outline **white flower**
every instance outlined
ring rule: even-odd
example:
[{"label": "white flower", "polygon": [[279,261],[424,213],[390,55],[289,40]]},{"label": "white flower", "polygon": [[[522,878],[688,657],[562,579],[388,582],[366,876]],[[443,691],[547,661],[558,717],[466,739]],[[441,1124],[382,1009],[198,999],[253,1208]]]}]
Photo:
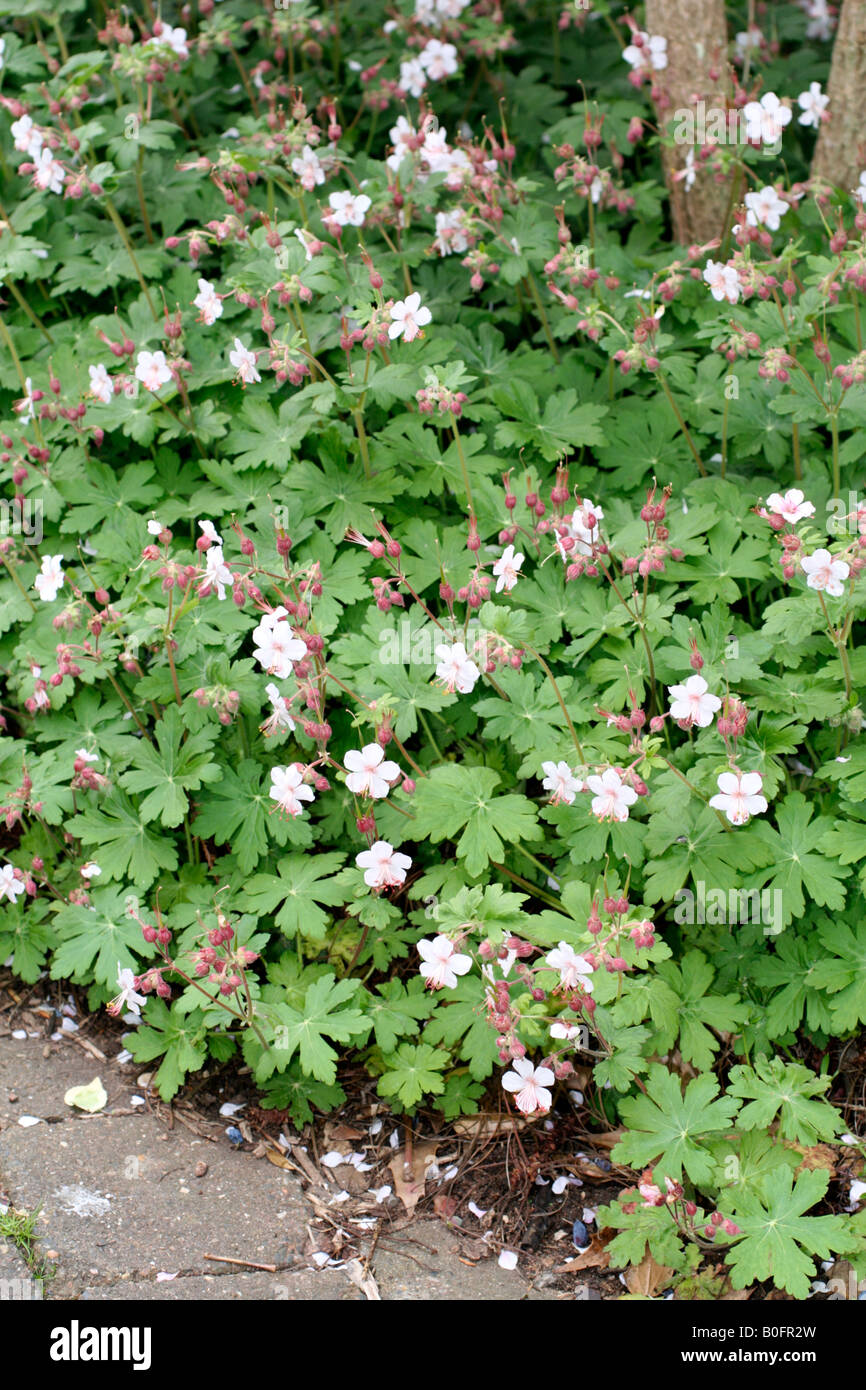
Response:
[{"label": "white flower", "polygon": [[36,576],[34,586],[38,593],[41,600],[45,602],[52,602],[56,599],[58,591],[63,585],[65,576],[62,567],[63,556],[58,554],[53,556],[44,556],[41,563],[41,573]]},{"label": "white flower", "polygon": [[355,795],[365,795],[375,799],[386,798],[392,784],[400,775],[400,767],[392,761],[383,761],[384,749],[377,743],[365,745],[361,751],[351,750],[346,753],[344,762],[349,774],[346,779],[347,788]]},{"label": "white flower", "polygon": [[435,674],[449,692],[470,693],[481,674],[477,664],[469,658],[464,645],[458,642],[453,644],[442,643],[436,647],[434,653],[438,660]]},{"label": "white flower", "polygon": [[580,1037],[581,1033],[581,1028],[577,1025],[559,1020],[550,1026],[550,1033],[552,1037],[567,1041],[573,1041]]},{"label": "white flower", "polygon": [[457,50],[453,44],[444,43],[437,39],[430,39],[420,54],[420,63],[430,79],[436,81],[441,80],[456,73],[458,69]]},{"label": "white flower", "polygon": [[90,861],[81,867],[80,872],[82,877],[88,880],[100,876],[102,871],[99,865],[94,861]]},{"label": "white flower", "polygon": [[717,301],[726,300],[733,305],[738,301],[740,293],[740,285],[736,269],[732,266],[709,259],[703,273],[703,280],[710,287],[713,298]]},{"label": "white flower", "polygon": [[41,148],[34,162],[33,182],[37,188],[57,194],[62,193],[65,175],[63,167],[54,157],[52,151],[48,148]]},{"label": "white flower", "polygon": [[567,763],[563,761],[556,763],[552,761],[542,762],[542,771],[545,775],[542,786],[551,793],[551,804],[556,805],[561,803],[572,804],[577,794],[583,790],[583,782],[576,777]]},{"label": "white flower", "polygon": [[35,126],[31,117],[25,114],[12,124],[11,129],[15,149],[29,155],[33,158],[38,157],[43,144],[43,136]]},{"label": "white flower", "polygon": [[287,701],[280,693],[275,684],[269,683],[266,687],[266,692],[271,702],[272,708],[272,713],[260,727],[265,736],[271,735],[279,730],[286,729],[293,732],[296,724],[291,715]]},{"label": "white flower", "polygon": [[515,553],[514,545],[509,545],[505,550],[500,558],[493,566],[493,575],[497,577],[496,592],[498,593],[504,590],[509,593],[516,584],[519,577],[518,573],[524,561],[523,553]]},{"label": "white flower", "polygon": [[218,600],[222,601],[226,598],[225,587],[233,585],[233,576],[224,560],[223,551],[221,545],[213,545],[206,551],[206,566],[205,575],[198,591],[200,595],[204,596],[216,589]]},{"label": "white flower", "polygon": [[465,252],[469,247],[470,241],[465,229],[465,212],[461,207],[449,212],[437,212],[435,217],[436,235],[434,243],[441,256]]},{"label": "white flower", "polygon": [[246,348],[240,338],[234,337],[234,350],[229,352],[229,359],[231,364],[236,370],[237,376],[244,385],[260,381],[261,377],[256,367],[256,353]]},{"label": "white flower", "polygon": [[109,1007],[112,1013],[119,1014],[123,1009],[139,1018],[141,1008],[147,1001],[146,996],[135,991],[136,978],[132,969],[118,967],[117,976],[117,984],[121,993],[114,999]]},{"label": "white flower", "polygon": [[746,223],[751,226],[763,226],[772,232],[779,229],[781,217],[788,211],[788,203],[780,197],[772,186],[766,186],[760,190],[747,193],[743,199],[747,210]]},{"label": "white flower", "polygon": [[294,635],[287,619],[287,610],[281,606],[271,612],[264,614],[253,633],[254,655],[265,670],[279,679],[286,679],[291,675],[293,662],[302,660],[307,651],[306,644]]},{"label": "white flower", "polygon": [[822,114],[829,103],[829,96],[822,93],[821,84],[813,80],[808,90],[800,93],[797,98],[802,113],[799,117],[799,124],[819,129],[822,122]]},{"label": "white flower", "polygon": [[26,891],[23,879],[16,877],[13,864],[7,863],[0,870],[0,901],[6,898],[14,904],[18,896]]},{"label": "white flower", "polygon": [[859,178],[859,185],[857,190],[855,190],[857,196],[862,200],[866,201],[866,171],[861,171]]},{"label": "white flower", "polygon": [[5,50],[6,42],[5,37],[0,37],[0,71],[3,67],[5,62]]},{"label": "white flower", "polygon": [[405,880],[407,870],[411,867],[411,857],[398,852],[387,841],[376,841],[370,848],[356,855],[356,865],[364,870],[364,882],[374,890],[400,886]]},{"label": "white flower", "polygon": [[466,974],[471,968],[473,960],[470,956],[458,953],[454,944],[447,936],[440,934],[431,940],[423,939],[418,941],[417,948],[424,963],[420,967],[420,973],[430,987],[435,989],[457,987],[457,977]]},{"label": "white flower", "polygon": [[212,544],[221,546],[223,543],[222,537],[218,534],[212,521],[206,519],[198,521],[198,525],[205,538]]},{"label": "white flower", "polygon": [[149,390],[156,393],[162,385],[171,380],[171,372],[166,361],[165,355],[161,350],[154,352],[142,351],[138,353],[135,371],[135,377]]},{"label": "white flower", "polygon": [[668,688],[671,699],[670,716],[683,726],[705,728],[711,726],[715,714],[721,707],[721,698],[709,692],[706,680],[699,675],[692,675],[682,684],[675,685]]},{"label": "white flower", "polygon": [[737,56],[742,59],[750,49],[755,51],[759,50],[764,40],[762,32],[757,26],[752,26],[746,31],[741,31],[736,34],[735,43]]},{"label": "white flower", "polygon": [[75,750],[75,758],[90,764],[99,762],[99,755],[87,749],[81,748]]},{"label": "white flower", "polygon": [[564,941],[559,941],[558,948],[548,953],[545,959],[548,965],[559,972],[562,987],[569,990],[579,988],[588,993],[593,993],[593,984],[590,977],[593,968],[585,958],[574,951],[573,947]]},{"label": "white flower", "polygon": [[767,799],[761,794],[762,781],[761,774],[754,772],[744,773],[724,772],[718,776],[717,782],[719,793],[710,798],[709,805],[725,814],[729,822],[735,825],[744,825],[752,815],[759,814],[766,811],[768,807]]},{"label": "white flower", "polygon": [[147,521],[147,528],[148,534],[154,537],[160,536],[164,528],[162,522],[155,518]]},{"label": "white flower", "polygon": [[154,35],[150,38],[145,46],[154,45],[169,46],[178,58],[185,59],[189,57],[189,50],[187,44],[187,34],[183,28],[173,28],[163,23],[159,36]]},{"label": "white flower", "polygon": [[413,97],[420,97],[427,83],[427,76],[424,67],[419,58],[412,57],[400,63],[399,87]]},{"label": "white flower", "polygon": [[350,226],[361,227],[364,223],[366,214],[371,205],[371,200],[367,195],[354,193],[349,191],[339,191],[331,194],[329,198],[329,204],[331,211],[328,217],[340,227]]},{"label": "white flower", "polygon": [[696,181],[697,175],[695,167],[695,156],[693,148],[687,151],[683,168],[684,176],[684,188],[686,192],[690,191]]},{"label": "white flower", "polygon": [[810,21],[806,30],[806,37],[827,40],[832,37],[835,21],[828,7],[827,0],[806,0],[805,9]]},{"label": "white flower", "polygon": [[113,398],[113,384],[104,364],[99,363],[94,366],[88,366],[91,394],[107,406]]},{"label": "white flower", "polygon": [[312,191],[316,186],[325,183],[325,173],[317,154],[308,145],[304,145],[301,154],[295,157],[292,162],[292,170],[299,178],[302,187],[308,191]]},{"label": "white flower", "polygon": [[35,415],[35,402],[33,396],[33,392],[32,379],[28,376],[25,380],[25,395],[15,406],[16,413],[21,415],[22,423],[28,423],[34,419]]},{"label": "white flower", "polygon": [[785,494],[773,493],[766,498],[766,508],[772,514],[782,516],[786,522],[792,525],[802,519],[815,515],[815,506],[810,502],[805,501],[803,491],[796,488],[787,490]]},{"label": "white flower", "polygon": [[405,158],[412,153],[410,142],[416,137],[416,130],[404,115],[397,118],[396,125],[390,129],[390,138],[393,149],[393,153],[385,160],[389,168],[396,172]]},{"label": "white flower", "polygon": [[555,1077],[553,1071],[545,1067],[536,1068],[527,1057],[513,1059],[512,1069],[503,1075],[502,1084],[505,1090],[515,1095],[517,1107],[523,1113],[529,1115],[537,1112],[546,1113],[550,1108],[552,1101],[552,1093],[548,1088],[554,1083]]},{"label": "white flower", "polygon": [[223,304],[213,285],[203,278],[199,278],[198,283],[199,293],[193,301],[193,305],[200,310],[200,319],[208,326],[212,325],[223,313]]},{"label": "white flower", "polygon": [[432,316],[429,308],[420,305],[420,293],[416,292],[393,304],[390,311],[391,323],[388,330],[389,338],[393,340],[402,336],[406,342],[411,342],[422,333],[423,327],[430,323]]},{"label": "white flower", "polygon": [[766,145],[774,144],[780,139],[785,128],[792,118],[792,113],[789,108],[782,105],[778,96],[772,92],[768,92],[760,100],[747,103],[743,109],[743,113],[747,122],[746,139],[750,141],[759,141]]},{"label": "white flower", "polygon": [[637,799],[637,794],[634,789],[623,781],[614,769],[608,769],[600,776],[590,776],[587,780],[587,787],[594,794],[591,806],[592,813],[600,820],[611,820],[621,822],[628,819],[629,808]]},{"label": "white flower", "polygon": [[648,72],[664,70],[667,66],[667,39],[662,36],[650,36],[644,31],[639,31],[632,36],[641,42],[634,42],[623,50],[622,57],[629,64],[633,71],[644,71]]},{"label": "white flower", "polygon": [[844,582],[849,577],[850,567],[845,561],[833,558],[827,549],[818,549],[813,554],[802,557],[801,566],[807,577],[807,586],[814,590],[826,592],[830,597],[840,597],[844,591]]},{"label": "white flower", "polygon": [[303,774],[295,765],[287,767],[276,767],[271,770],[271,798],[276,801],[279,808],[294,818],[304,812],[303,802],[315,800],[313,790],[303,782]]}]

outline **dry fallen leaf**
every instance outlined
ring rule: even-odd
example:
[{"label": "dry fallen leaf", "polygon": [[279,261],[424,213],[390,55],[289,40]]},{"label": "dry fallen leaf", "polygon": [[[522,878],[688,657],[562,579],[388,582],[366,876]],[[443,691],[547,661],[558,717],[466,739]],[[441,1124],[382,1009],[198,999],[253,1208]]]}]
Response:
[{"label": "dry fallen leaf", "polygon": [[590,1268],[606,1269],[610,1263],[610,1254],[606,1247],[613,1236],[612,1232],[606,1239],[597,1234],[592,1234],[589,1249],[578,1255],[572,1260],[556,1267],[556,1272],[562,1273]]},{"label": "dry fallen leaf", "polygon": [[626,1132],[624,1128],[619,1128],[603,1133],[592,1134],[591,1141],[593,1147],[603,1149],[609,1150],[619,1143]]},{"label": "dry fallen leaf", "polygon": [[628,1267],[624,1276],[629,1292],[651,1298],[666,1284],[673,1272],[671,1268],[660,1265],[656,1262],[646,1246],[644,1257],[639,1265]]},{"label": "dry fallen leaf", "polygon": [[805,1147],[798,1144],[793,1144],[789,1146],[802,1155],[801,1161],[795,1172],[795,1176],[805,1170],[826,1170],[832,1175],[836,1173],[836,1166],[837,1156],[833,1148],[826,1144],[820,1144],[810,1147]]},{"label": "dry fallen leaf", "polygon": [[407,1176],[406,1169],[406,1157],[404,1149],[397,1151],[388,1166],[394,1178],[394,1190],[408,1213],[412,1213],[424,1194],[427,1168],[435,1161],[437,1150],[436,1141],[427,1141],[414,1147],[412,1153],[411,1170]]}]

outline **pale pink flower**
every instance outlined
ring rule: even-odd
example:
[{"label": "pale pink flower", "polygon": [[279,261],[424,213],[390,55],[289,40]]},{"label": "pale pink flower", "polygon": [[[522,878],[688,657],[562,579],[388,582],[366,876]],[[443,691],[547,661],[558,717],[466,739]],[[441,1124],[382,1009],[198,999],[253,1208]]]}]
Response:
[{"label": "pale pink flower", "polygon": [[733,305],[738,301],[740,294],[740,284],[736,269],[724,263],[709,260],[703,272],[703,280],[710,288],[713,298],[717,301],[725,300]]},{"label": "pale pink flower", "polygon": [[423,939],[418,941],[417,949],[424,963],[420,967],[420,973],[430,987],[434,989],[456,987],[458,977],[466,974],[472,967],[472,957],[457,952],[455,945],[447,936],[440,934],[431,940]]},{"label": "pale pink flower", "polygon": [[22,878],[17,877],[13,864],[7,863],[0,870],[0,902],[5,898],[14,904],[18,896],[25,892],[25,884]]},{"label": "pale pink flower", "polygon": [[222,546],[223,542],[222,538],[216,530],[214,523],[208,519],[198,521],[198,525],[205,539],[212,544]]},{"label": "pale pink flower", "polygon": [[233,586],[233,575],[224,560],[222,546],[213,544],[206,552],[206,568],[204,577],[198,589],[199,595],[204,597],[216,590],[218,600],[222,601],[226,598],[225,588]]},{"label": "pale pink flower", "polygon": [[169,47],[177,57],[183,60],[189,57],[189,49],[187,43],[187,35],[184,28],[174,28],[163,23],[159,35],[155,35],[150,38],[145,46],[151,46],[156,45]]},{"label": "pale pink flower", "polygon": [[584,956],[577,954],[569,943],[560,940],[557,948],[547,954],[545,960],[548,965],[559,972],[562,987],[568,990],[581,989],[587,993],[593,993],[593,984],[590,977],[593,968]]},{"label": "pale pink flower", "polygon": [[136,978],[131,968],[122,968],[118,965],[117,978],[117,984],[120,990],[120,994],[106,1006],[109,1013],[116,1016],[125,1011],[139,1018],[141,1007],[147,1003],[146,996],[135,991]]},{"label": "pale pink flower", "polygon": [[775,144],[781,137],[785,128],[792,119],[792,111],[782,104],[778,96],[772,92],[767,92],[760,100],[747,103],[743,109],[743,113],[747,122],[746,139],[750,141],[761,142],[766,145]]},{"label": "pale pink flower", "polygon": [[423,65],[419,58],[412,57],[400,62],[399,86],[401,90],[414,97],[420,97],[427,83],[427,74]]},{"label": "pale pink flower", "polygon": [[575,776],[568,764],[564,760],[557,763],[550,761],[542,762],[542,771],[545,775],[542,786],[551,793],[551,804],[556,805],[561,803],[572,804],[577,794],[583,790],[583,782]]},{"label": "pale pink flower", "polygon": [[416,130],[406,118],[402,115],[398,117],[396,125],[390,129],[390,138],[393,149],[393,153],[385,160],[389,168],[396,172],[405,158],[413,153],[412,142],[416,135]]},{"label": "pale pink flower", "polygon": [[592,813],[600,820],[624,821],[628,819],[629,808],[637,799],[637,794],[631,786],[624,782],[614,769],[608,769],[601,776],[595,775],[587,778],[587,787],[594,794],[591,806]]},{"label": "pale pink flower", "polygon": [[829,103],[830,98],[822,92],[821,84],[816,81],[812,81],[808,90],[800,93],[797,98],[797,102],[802,112],[798,119],[801,125],[808,126],[819,129],[822,123],[824,112]]},{"label": "pale pink flower", "polygon": [[668,65],[667,48],[667,39],[663,36],[651,36],[644,31],[637,31],[634,37],[642,42],[629,44],[622,52],[623,59],[628,62],[633,71],[648,72],[664,70]]},{"label": "pale pink flower", "polygon": [[515,549],[513,545],[509,545],[505,550],[500,558],[493,566],[493,575],[497,577],[496,592],[510,592],[516,584],[519,576],[519,572],[524,560],[524,555],[520,553],[515,554]]},{"label": "pale pink flower", "polygon": [[43,143],[43,137],[40,131],[36,128],[32,119],[29,115],[25,114],[11,125],[11,132],[16,150],[27,154],[34,159],[39,156]]},{"label": "pale pink flower", "polygon": [[62,192],[65,178],[65,172],[63,166],[55,159],[51,150],[47,147],[41,147],[33,162],[35,166],[32,177],[34,185],[41,190],[46,190],[58,194]]},{"label": "pale pink flower", "polygon": [[746,193],[743,201],[747,209],[746,223],[751,226],[764,226],[770,231],[779,230],[781,217],[788,211],[788,203],[780,197],[773,186],[766,186],[759,190]]},{"label": "pale pink flower", "polygon": [[193,305],[200,310],[199,319],[210,327],[223,313],[223,304],[213,285],[203,278],[199,278],[198,283],[199,292],[193,301]]},{"label": "pale pink flower", "polygon": [[34,586],[41,600],[45,602],[53,602],[64,582],[65,576],[62,566],[63,555],[49,555],[42,558],[41,567],[41,573],[37,575],[34,581]]},{"label": "pale pink flower", "polygon": [[104,364],[99,363],[94,366],[90,365],[88,369],[90,380],[90,388],[92,395],[107,406],[113,398],[113,384]]},{"label": "pale pink flower", "polygon": [[253,632],[254,654],[264,670],[280,679],[286,679],[292,674],[292,663],[303,659],[307,652],[306,644],[293,634],[285,607],[280,606],[270,613],[264,614]]},{"label": "pale pink flower", "polygon": [[331,211],[327,215],[329,219],[341,227],[351,226],[360,227],[364,224],[366,214],[371,205],[371,200],[367,195],[344,191],[338,191],[331,194],[329,198],[329,204]]},{"label": "pale pink flower", "polygon": [[462,253],[469,248],[470,240],[465,228],[465,212],[461,207],[445,212],[437,212],[435,217],[436,235],[434,243],[441,256]]},{"label": "pale pink flower", "polygon": [[709,803],[711,807],[724,813],[730,823],[737,825],[744,825],[751,816],[765,812],[768,807],[768,802],[761,792],[762,784],[761,774],[754,772],[742,773],[736,772],[724,772],[718,776],[717,783],[720,792],[710,799]]},{"label": "pale pink flower", "polygon": [[807,576],[807,586],[814,590],[826,592],[830,597],[840,597],[844,592],[844,582],[849,576],[850,568],[847,562],[835,558],[825,549],[818,549],[811,555],[803,556],[800,562],[803,570]]},{"label": "pale pink flower", "polygon": [[309,145],[304,145],[300,155],[295,157],[292,162],[292,170],[298,177],[302,187],[308,191],[312,191],[316,186],[325,183],[325,173],[317,154]]},{"label": "pale pink flower", "polygon": [[235,368],[237,377],[243,385],[259,382],[261,378],[256,366],[256,353],[247,348],[239,338],[235,336],[234,343],[234,350],[229,352],[229,358],[231,365]]},{"label": "pale pink flower", "polygon": [[276,767],[271,770],[271,798],[276,801],[279,808],[294,818],[304,812],[303,802],[315,800],[312,788],[304,783],[303,774],[295,765],[284,767]]},{"label": "pale pink flower", "polygon": [[291,715],[288,703],[280,693],[275,684],[269,683],[266,687],[266,692],[271,702],[272,712],[260,726],[260,731],[267,737],[271,736],[277,732],[283,730],[295,731],[295,722]]},{"label": "pale pink flower", "polygon": [[503,1088],[514,1095],[518,1109],[524,1114],[529,1115],[539,1112],[546,1113],[552,1104],[552,1092],[549,1088],[555,1081],[554,1072],[545,1066],[534,1067],[532,1062],[526,1056],[513,1059],[512,1069],[503,1075],[502,1082]]},{"label": "pale pink flower", "polygon": [[434,81],[441,80],[456,73],[458,69],[457,50],[453,44],[445,43],[436,39],[430,39],[420,54],[420,63],[429,78]]},{"label": "pale pink flower", "polygon": [[774,515],[781,515],[785,521],[792,525],[800,520],[813,516],[815,512],[815,505],[804,500],[804,493],[798,488],[788,489],[784,494],[774,493],[768,496],[765,504],[768,511]]},{"label": "pale pink flower", "polygon": [[684,727],[692,727],[705,728],[711,726],[715,714],[721,707],[721,698],[709,692],[706,680],[699,675],[692,675],[682,684],[675,685],[668,688],[671,699],[670,716]]},{"label": "pale pink flower", "polygon": [[346,753],[344,762],[349,774],[346,779],[347,788],[355,795],[365,795],[375,799],[380,799],[387,796],[391,786],[400,775],[399,765],[391,761],[384,761],[384,750],[380,744],[374,743],[365,746],[361,751],[351,750]]},{"label": "pale pink flower", "polygon": [[368,886],[377,891],[386,888],[401,886],[405,880],[407,870],[411,867],[412,859],[408,856],[398,852],[387,841],[377,841],[368,849],[359,853],[356,857],[356,865],[364,870],[364,881]]},{"label": "pale pink flower", "polygon": [[449,692],[470,693],[481,674],[477,664],[469,658],[463,643],[458,642],[451,644],[442,643],[437,646],[434,653],[438,660],[435,674]]},{"label": "pale pink flower", "polygon": [[390,310],[391,322],[388,329],[389,338],[393,340],[402,336],[406,342],[411,342],[422,333],[423,327],[430,323],[432,317],[430,309],[420,304],[420,293],[415,292],[403,300],[395,302]]},{"label": "pale pink flower", "polygon": [[135,376],[148,390],[155,392],[159,390],[161,386],[171,380],[172,374],[166,362],[165,354],[161,350],[152,353],[148,351],[142,351],[138,353],[135,371]]}]

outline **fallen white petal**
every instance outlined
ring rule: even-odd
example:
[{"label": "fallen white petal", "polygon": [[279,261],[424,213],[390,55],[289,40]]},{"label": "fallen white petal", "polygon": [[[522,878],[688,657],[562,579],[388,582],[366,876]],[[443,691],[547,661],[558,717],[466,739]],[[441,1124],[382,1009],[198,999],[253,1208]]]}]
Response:
[{"label": "fallen white petal", "polygon": [[509,1250],[503,1250],[499,1256],[498,1263],[500,1267],[506,1270],[514,1270],[518,1262],[518,1257],[517,1253]]},{"label": "fallen white petal", "polygon": [[486,1209],[480,1209],[474,1201],[470,1201],[467,1205],[467,1209],[475,1216],[479,1219],[483,1218],[487,1213]]},{"label": "fallen white petal", "polygon": [[23,1115],[18,1118],[18,1124],[22,1127],[30,1127],[43,1122],[40,1117],[37,1117],[29,1115]]}]

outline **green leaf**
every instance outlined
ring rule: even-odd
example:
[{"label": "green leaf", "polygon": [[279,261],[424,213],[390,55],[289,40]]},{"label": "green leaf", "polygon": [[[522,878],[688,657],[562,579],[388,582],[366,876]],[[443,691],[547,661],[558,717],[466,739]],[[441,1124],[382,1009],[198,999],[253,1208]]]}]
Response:
[{"label": "green leaf", "polygon": [[646,1094],[627,1098],[620,1103],[620,1114],[628,1131],[612,1152],[612,1158],[640,1169],[657,1162],[662,1173],[676,1180],[681,1178],[683,1171],[696,1183],[708,1183],[712,1177],[713,1167],[712,1157],[700,1141],[728,1129],[739,1107],[739,1101],[731,1096],[718,1099],[719,1083],[713,1074],[705,1074],[690,1081],[683,1095],[679,1078],[658,1064],[650,1068]]},{"label": "green leaf", "polygon": [[403,1043],[393,1052],[382,1059],[387,1069],[378,1082],[378,1093],[387,1097],[396,1096],[405,1108],[411,1109],[426,1095],[440,1095],[445,1089],[445,1082],[441,1074],[450,1061],[448,1052],[425,1044],[413,1045]]},{"label": "green leaf", "polygon": [[72,978],[81,983],[98,982],[116,991],[119,969],[130,968],[137,974],[141,966],[134,956],[143,954],[144,948],[140,927],[127,913],[127,894],[112,888],[93,890],[90,906],[70,904],[60,908],[55,919],[59,940],[51,966],[51,978],[56,979]]},{"label": "green leaf", "polygon": [[320,939],[330,919],[319,904],[331,906],[345,901],[346,891],[342,881],[332,876],[343,866],[344,854],[337,852],[312,854],[294,853],[280,859],[277,874],[256,874],[245,885],[244,908],[260,917],[268,916],[279,906],[275,922],[288,937],[300,932],[312,939]]},{"label": "green leaf", "polygon": [[172,827],[180,824],[187,810],[189,802],[187,793],[221,777],[221,768],[210,756],[216,733],[208,729],[186,736],[180,712],[176,705],[171,704],[155,727],[155,745],[144,741],[138,745],[134,761],[139,770],[123,773],[120,780],[126,790],[145,794],[139,804],[140,813],[145,822],[159,818],[164,826]]},{"label": "green leaf", "polygon": [[136,887],[147,888],[163,869],[171,871],[177,869],[178,857],[174,844],[166,837],[155,834],[147,828],[142,817],[131,801],[120,792],[113,792],[97,807],[90,808],[68,822],[71,833],[86,844],[98,846],[98,861],[104,874],[115,879],[129,878]]},{"label": "green leaf", "polygon": [[493,796],[493,790],[502,779],[493,769],[446,765],[434,768],[430,775],[419,782],[414,798],[415,822],[407,825],[406,834],[415,839],[457,839],[457,856],[465,861],[468,872],[473,875],[480,874],[490,860],[501,860],[504,853],[503,841],[540,840],[543,832],[537,822],[535,805],[522,795]]},{"label": "green leaf", "polygon": [[815,1277],[815,1258],[828,1259],[833,1251],[843,1251],[851,1247],[852,1237],[843,1218],[835,1216],[808,1217],[804,1214],[824,1197],[829,1183],[829,1173],[819,1170],[806,1170],[800,1173],[795,1183],[791,1169],[780,1166],[765,1177],[761,1194],[733,1189],[734,1219],[744,1234],[726,1256],[733,1287],[739,1289],[772,1278],[777,1287],[784,1289],[798,1300],[809,1297],[810,1280]]},{"label": "green leaf", "polygon": [[778,1137],[804,1145],[814,1145],[821,1141],[832,1141],[844,1127],[839,1113],[824,1100],[813,1099],[825,1095],[831,1081],[831,1077],[818,1075],[800,1063],[786,1062],[778,1055],[770,1059],[759,1055],[752,1066],[740,1065],[733,1067],[729,1076],[728,1093],[748,1101],[738,1115],[738,1128],[767,1130],[778,1116]]}]

